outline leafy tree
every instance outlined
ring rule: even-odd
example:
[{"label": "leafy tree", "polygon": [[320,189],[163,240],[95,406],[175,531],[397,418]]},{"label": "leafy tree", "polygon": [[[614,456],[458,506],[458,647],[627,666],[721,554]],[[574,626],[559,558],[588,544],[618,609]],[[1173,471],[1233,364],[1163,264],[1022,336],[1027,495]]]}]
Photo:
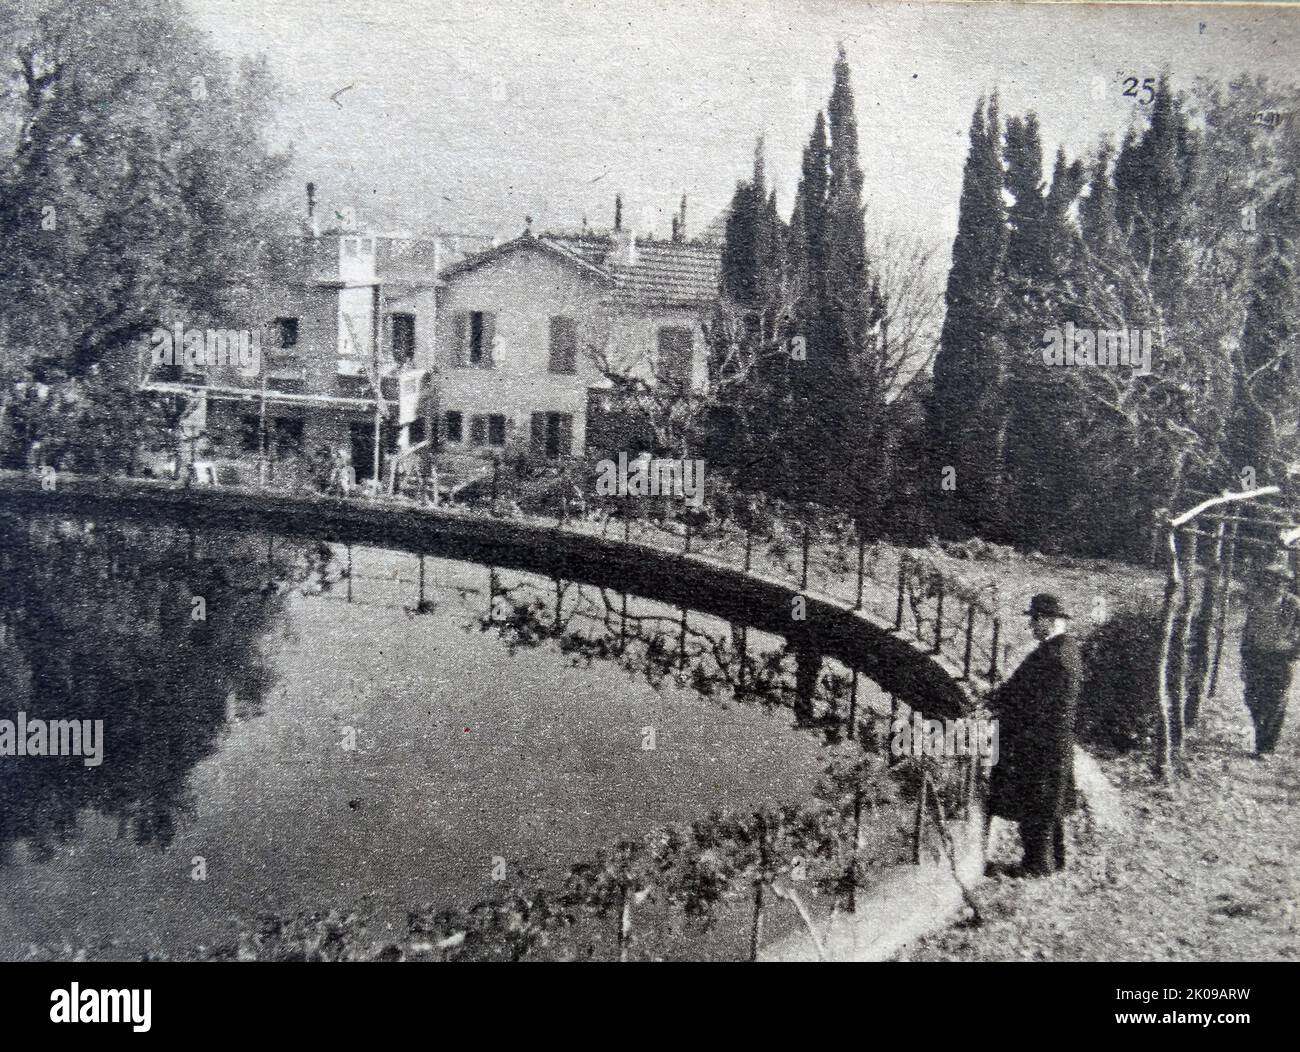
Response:
[{"label": "leafy tree", "polygon": [[1260,218],[1261,232],[1236,367],[1235,412],[1230,423],[1228,457],[1231,464],[1254,467],[1258,485],[1282,482],[1297,453],[1297,427],[1300,423],[1300,282],[1297,272],[1300,235],[1296,185],[1292,182],[1279,192]]},{"label": "leafy tree", "polygon": [[[245,61],[237,71],[211,47],[175,0],[46,0],[4,30],[3,41],[17,72],[2,101],[19,130],[0,167],[0,346],[5,349],[4,403],[26,397],[15,385],[29,380],[63,390],[46,408],[44,427],[58,430],[50,415],[113,417],[137,440],[132,428],[165,428],[168,415],[153,420],[138,387],[141,339],[156,326],[182,321],[194,326],[253,328],[263,322],[258,289],[274,286],[275,261],[288,259],[269,200],[286,168],[287,158],[272,151],[264,139],[273,93],[265,61]],[[31,430],[40,414],[28,414],[25,430],[8,429],[7,441],[37,442],[43,436]]]},{"label": "leafy tree", "polygon": [[[1227,86],[1200,81],[1189,97],[1177,97],[1162,77],[1147,127],[1130,132],[1107,177],[1108,150],[1097,157],[1079,213],[1085,250],[1078,323],[1103,328],[1151,329],[1153,336],[1151,375],[1103,368],[1071,370],[1083,419],[1078,433],[1086,439],[1078,463],[1092,468],[1076,494],[1077,506],[1100,499],[1130,509],[1139,524],[1152,523],[1155,510],[1188,502],[1185,488],[1238,485],[1245,430],[1231,419],[1243,413],[1244,339],[1252,275],[1258,238],[1242,219],[1249,205],[1266,215],[1269,200],[1288,180],[1288,138],[1265,130],[1250,119],[1256,110],[1286,107],[1265,83],[1241,79]],[[1091,526],[1090,547],[1101,554],[1137,555],[1145,552],[1144,532],[1101,517]]]}]

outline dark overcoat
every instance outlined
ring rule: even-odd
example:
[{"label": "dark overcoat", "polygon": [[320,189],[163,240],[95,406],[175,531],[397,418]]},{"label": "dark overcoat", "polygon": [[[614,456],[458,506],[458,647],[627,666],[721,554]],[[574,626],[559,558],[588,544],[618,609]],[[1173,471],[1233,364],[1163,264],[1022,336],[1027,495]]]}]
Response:
[{"label": "dark overcoat", "polygon": [[1008,681],[990,696],[988,704],[998,722],[998,759],[990,774],[989,813],[1016,821],[1047,821],[1059,818],[1075,808],[1073,762],[1075,721],[1082,677],[1082,665],[1078,641],[1065,633],[1040,644],[1024,661]]}]

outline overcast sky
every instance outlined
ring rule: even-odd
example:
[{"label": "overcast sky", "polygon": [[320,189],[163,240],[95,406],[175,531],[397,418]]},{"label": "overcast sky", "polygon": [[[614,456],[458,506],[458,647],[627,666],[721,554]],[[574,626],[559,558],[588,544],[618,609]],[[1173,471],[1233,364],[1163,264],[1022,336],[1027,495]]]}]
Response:
[{"label": "overcast sky", "polygon": [[315,179],[325,202],[356,207],[360,219],[388,228],[463,230],[513,235],[531,213],[537,229],[610,224],[616,191],[637,228],[665,236],[681,193],[686,192],[692,233],[716,215],[750,167],[755,136],[763,134],[782,210],[789,213],[802,146],[829,91],[837,42],[844,42],[853,73],[870,218],[941,241],[952,237],[971,112],[979,95],[998,89],[1005,112],[1038,111],[1049,148],[1061,142],[1072,154],[1091,149],[1104,134],[1120,134],[1139,106],[1121,93],[1123,77],[1155,77],[1165,65],[1183,85],[1199,74],[1259,73],[1291,82],[1300,50],[1300,9],[1067,5],[873,3],[799,0],[614,0],[606,3],[508,0],[186,0],[220,48],[233,54],[266,51],[285,92],[285,135],[294,142],[300,180]]}]

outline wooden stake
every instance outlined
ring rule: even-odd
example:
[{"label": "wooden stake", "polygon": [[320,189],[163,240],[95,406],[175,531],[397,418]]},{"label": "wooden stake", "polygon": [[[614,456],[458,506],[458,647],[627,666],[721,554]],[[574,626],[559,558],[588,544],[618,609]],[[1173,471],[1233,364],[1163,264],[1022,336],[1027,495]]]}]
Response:
[{"label": "wooden stake", "polygon": [[921,860],[921,847],[924,830],[926,811],[925,807],[928,782],[928,776],[923,774],[921,783],[918,788],[914,821],[912,865],[920,865]]},{"label": "wooden stake", "polygon": [[1184,570],[1178,617],[1178,652],[1179,656],[1177,694],[1173,700],[1175,708],[1170,712],[1173,717],[1174,747],[1177,754],[1181,755],[1185,736],[1184,706],[1188,697],[1189,667],[1189,648],[1193,585],[1197,568],[1198,536],[1193,532],[1185,545]]},{"label": "wooden stake", "polygon": [[972,603],[968,606],[963,664],[963,679],[970,680],[973,646],[973,638],[976,614],[976,605]]},{"label": "wooden stake", "polygon": [[932,646],[932,653],[938,655],[942,650],[942,626],[945,591],[945,583],[942,574],[936,574],[938,585],[938,591],[934,630],[934,640]]},{"label": "wooden stake", "polygon": [[750,962],[758,961],[758,952],[763,933],[764,883],[760,880],[755,882],[753,900],[753,911],[750,938]]},{"label": "wooden stake", "polygon": [[897,597],[895,627],[895,631],[902,631],[903,626],[907,560],[905,555],[900,557],[897,587]]},{"label": "wooden stake", "polygon": [[1172,760],[1172,741],[1170,725],[1171,699],[1168,685],[1170,648],[1172,644],[1175,609],[1174,600],[1180,586],[1179,561],[1176,532],[1167,526],[1168,570],[1162,606],[1162,622],[1157,673],[1157,704],[1160,732],[1156,745],[1155,768],[1162,781],[1167,781],[1171,778]]},{"label": "wooden stake", "polygon": [[1218,608],[1218,591],[1221,585],[1221,567],[1226,528],[1221,522],[1217,529],[1217,537],[1211,560],[1207,569],[1200,602],[1195,615],[1190,638],[1191,678],[1188,682],[1188,693],[1184,700],[1184,726],[1191,728],[1197,721],[1201,702],[1205,695],[1209,679],[1211,635]]},{"label": "wooden stake", "polygon": [[626,883],[621,883],[620,888],[620,918],[618,936],[619,962],[626,962],[628,958],[632,921],[632,896]]},{"label": "wooden stake", "polygon": [[851,676],[850,699],[848,721],[849,736],[850,740],[856,739],[856,711],[858,696],[858,670],[852,669]]},{"label": "wooden stake", "polygon": [[801,571],[801,591],[807,588],[809,554],[810,546],[810,529],[808,521],[804,520],[801,547],[802,560]]},{"label": "wooden stake", "polygon": [[857,581],[855,610],[861,610],[863,606],[864,582],[864,570],[866,539],[859,527],[858,534],[857,563]]},{"label": "wooden stake", "polygon": [[1239,513],[1234,509],[1227,545],[1227,553],[1223,568],[1218,610],[1216,617],[1214,650],[1206,696],[1212,698],[1216,696],[1219,669],[1225,634],[1227,613],[1229,609],[1239,522]]}]

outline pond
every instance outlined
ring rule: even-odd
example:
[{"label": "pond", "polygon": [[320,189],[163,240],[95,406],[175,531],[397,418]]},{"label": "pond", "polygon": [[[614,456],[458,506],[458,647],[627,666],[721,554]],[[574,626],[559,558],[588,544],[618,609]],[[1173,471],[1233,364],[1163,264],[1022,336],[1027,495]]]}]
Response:
[{"label": "pond", "polygon": [[201,957],[232,943],[264,915],[333,909],[359,914],[376,938],[398,938],[417,904],[465,907],[494,895],[503,876],[548,881],[617,841],[721,809],[746,810],[805,799],[825,767],[824,744],[839,734],[833,720],[818,735],[794,729],[791,698],[839,681],[819,659],[791,655],[782,640],[637,596],[449,559],[157,524],[0,516],[0,718],[103,720],[103,762],[90,766],[82,756],[0,756],[0,957]]}]

